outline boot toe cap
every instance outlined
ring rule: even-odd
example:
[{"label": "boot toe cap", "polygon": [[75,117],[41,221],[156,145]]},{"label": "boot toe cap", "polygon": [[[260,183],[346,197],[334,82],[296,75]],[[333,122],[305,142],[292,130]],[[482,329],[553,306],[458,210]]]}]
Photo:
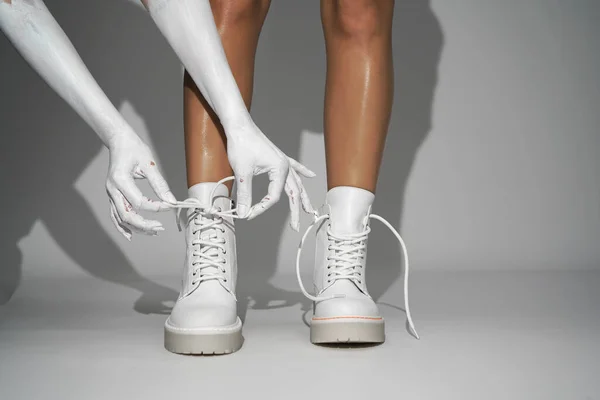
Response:
[{"label": "boot toe cap", "polygon": [[322,301],[315,304],[314,317],[312,317],[317,319],[322,318],[350,317],[373,318],[377,319],[381,318],[378,308],[374,301],[370,298],[365,296],[361,298],[352,297],[340,298],[336,298]]},{"label": "boot toe cap", "polygon": [[237,320],[237,316],[236,303],[228,304],[204,304],[200,305],[192,304],[188,304],[184,301],[179,301],[173,309],[168,321],[171,326],[184,329],[207,328],[229,326],[235,324]]}]

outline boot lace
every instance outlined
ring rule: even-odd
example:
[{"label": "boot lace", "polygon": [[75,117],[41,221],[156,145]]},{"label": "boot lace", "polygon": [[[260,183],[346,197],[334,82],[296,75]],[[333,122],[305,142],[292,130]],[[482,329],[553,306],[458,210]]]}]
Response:
[{"label": "boot lace", "polygon": [[[228,281],[226,277],[226,258],[227,250],[225,246],[226,241],[217,232],[225,233],[224,217],[238,218],[235,208],[224,212],[220,207],[214,207],[214,193],[219,184],[235,178],[230,177],[220,180],[210,194],[211,205],[207,206],[195,198],[188,198],[173,205],[176,213],[176,220],[179,231],[183,230],[181,226],[192,224],[192,233],[194,237],[191,243],[194,249],[192,263],[192,285],[196,286],[205,281],[214,280],[224,283]],[[187,214],[183,211],[193,209],[191,213]],[[227,290],[231,292],[227,285],[223,285]]]},{"label": "boot lace", "polygon": [[363,268],[362,260],[365,258],[366,242],[369,233],[371,229],[367,226],[365,231],[355,234],[335,235],[328,225],[327,232],[329,243],[328,250],[333,251],[333,254],[327,257],[328,262],[327,267],[327,283],[334,283],[338,280],[345,279],[355,282],[360,288],[362,284]]}]

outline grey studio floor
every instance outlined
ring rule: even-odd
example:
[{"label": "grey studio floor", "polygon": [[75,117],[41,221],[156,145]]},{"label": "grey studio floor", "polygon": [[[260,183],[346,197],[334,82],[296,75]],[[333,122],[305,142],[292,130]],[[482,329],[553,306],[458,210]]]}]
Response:
[{"label": "grey studio floor", "polygon": [[[600,272],[504,272],[454,273],[416,272],[411,283],[412,309],[422,340],[413,339],[405,330],[405,314],[395,306],[401,305],[401,286],[398,281],[381,299],[381,309],[386,319],[387,341],[381,346],[350,348],[321,347],[309,344],[309,329],[303,321],[308,317],[300,305],[246,311],[244,330],[245,344],[239,352],[225,356],[200,357],[175,355],[164,350],[162,344],[165,315],[137,313],[132,307],[138,294],[130,289],[89,277],[24,279],[12,300],[0,309],[0,399],[156,399],[179,398],[229,399],[247,398],[300,399],[312,398],[461,399],[600,399]],[[152,280],[178,289],[178,276],[156,277]],[[277,279],[276,285],[294,290],[294,277]]]}]

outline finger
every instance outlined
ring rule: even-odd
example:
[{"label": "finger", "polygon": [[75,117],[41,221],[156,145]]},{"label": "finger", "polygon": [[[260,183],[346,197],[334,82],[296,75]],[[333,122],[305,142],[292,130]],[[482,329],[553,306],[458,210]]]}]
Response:
[{"label": "finger", "polygon": [[110,216],[113,223],[117,230],[129,241],[131,241],[131,239],[132,235],[127,233],[124,228],[119,222],[117,218],[116,210],[114,207],[114,205],[110,204]]},{"label": "finger", "polygon": [[[134,210],[151,211],[155,212],[164,210],[166,206],[159,202],[153,201],[144,196],[131,177],[115,177],[114,180],[116,187],[133,207]],[[120,202],[116,200],[117,207]]]},{"label": "finger", "polygon": [[296,181],[293,175],[291,170],[289,174],[284,188],[286,193],[288,197],[291,214],[290,225],[292,229],[298,232],[299,230],[299,218],[301,203],[300,205],[299,189]]},{"label": "finger", "polygon": [[297,175],[293,169],[292,173],[298,185],[299,189],[299,194],[302,207],[305,212],[313,215],[315,211],[305,188],[300,177]]},{"label": "finger", "polygon": [[309,169],[305,166],[301,164],[297,161],[289,157],[288,157],[290,164],[291,168],[295,170],[296,172],[305,177],[310,178],[315,177],[316,175],[313,171]]},{"label": "finger", "polygon": [[281,193],[283,189],[289,171],[287,165],[277,168],[271,169],[269,172],[269,178],[270,182],[268,188],[268,193],[261,201],[253,207],[252,214],[248,216],[248,221],[255,218],[263,213],[272,206],[279,201]]},{"label": "finger", "polygon": [[[177,202],[176,198],[172,193],[165,179],[164,179],[155,163],[151,161],[148,166],[141,168],[142,172],[147,178],[149,183],[153,190],[160,199],[165,202],[169,204],[176,204]],[[165,204],[165,207],[160,209],[162,210],[160,211],[172,209]]]},{"label": "finger", "polygon": [[237,189],[237,205],[236,210],[239,217],[243,218],[247,217],[251,208],[252,204],[252,184],[253,174],[244,173],[242,174],[236,174]]},{"label": "finger", "polygon": [[120,223],[116,209],[112,200],[109,199],[110,203],[110,213],[111,219],[117,230],[129,241],[131,241],[132,235],[131,231]]},{"label": "finger", "polygon": [[151,235],[155,234],[159,231],[164,230],[162,224],[158,221],[145,219],[135,211],[131,204],[128,201],[119,190],[112,194],[118,215],[123,223],[129,228],[136,231],[146,234]]},{"label": "finger", "polygon": [[146,179],[146,176],[143,170],[138,166],[139,167],[135,167],[132,174],[134,179]]}]

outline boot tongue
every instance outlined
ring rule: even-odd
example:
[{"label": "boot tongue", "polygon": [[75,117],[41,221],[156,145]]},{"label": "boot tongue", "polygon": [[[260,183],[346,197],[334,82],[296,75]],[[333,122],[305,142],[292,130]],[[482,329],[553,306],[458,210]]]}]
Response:
[{"label": "boot tongue", "polygon": [[360,188],[345,186],[340,186],[329,190],[326,196],[326,202],[329,206],[331,229],[334,234],[341,235],[359,233],[365,231],[365,217],[370,213],[370,209],[374,199],[374,193]]}]

